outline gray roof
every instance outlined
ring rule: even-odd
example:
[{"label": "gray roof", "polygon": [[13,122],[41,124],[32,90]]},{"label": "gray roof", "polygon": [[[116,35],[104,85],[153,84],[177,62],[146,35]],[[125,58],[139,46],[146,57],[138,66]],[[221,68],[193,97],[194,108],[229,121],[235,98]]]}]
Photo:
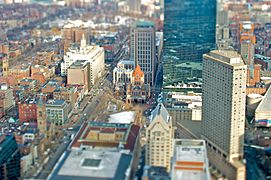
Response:
[{"label": "gray roof", "polygon": [[155,117],[160,116],[164,119],[162,120],[165,120],[167,122],[169,122],[170,116],[167,110],[163,104],[164,103],[158,103],[158,104],[154,110],[152,111],[151,116],[151,122]]},{"label": "gray roof", "polygon": [[[58,168],[57,172],[52,173],[55,175],[51,179],[58,180],[75,180],[73,179],[80,180],[118,180],[125,179],[127,170],[130,168],[130,164],[132,159],[131,155],[119,152],[115,152],[105,151],[101,149],[99,150],[84,150],[79,153],[74,150],[71,151],[67,158],[62,161],[62,166]],[[99,159],[101,161],[96,163],[91,163],[91,166],[87,167],[83,163],[85,159],[91,160]]]}]

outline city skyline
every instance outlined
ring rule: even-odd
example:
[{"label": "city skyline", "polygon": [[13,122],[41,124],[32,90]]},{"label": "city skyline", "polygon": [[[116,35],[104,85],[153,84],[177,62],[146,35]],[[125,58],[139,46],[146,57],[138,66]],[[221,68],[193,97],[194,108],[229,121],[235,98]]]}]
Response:
[{"label": "city skyline", "polygon": [[179,180],[191,179],[196,180],[224,179],[233,180],[271,180],[271,86],[271,3],[265,0],[133,0],[70,0],[58,1],[0,0],[0,179],[43,179],[56,180],[65,179],[148,180],[152,179]]}]

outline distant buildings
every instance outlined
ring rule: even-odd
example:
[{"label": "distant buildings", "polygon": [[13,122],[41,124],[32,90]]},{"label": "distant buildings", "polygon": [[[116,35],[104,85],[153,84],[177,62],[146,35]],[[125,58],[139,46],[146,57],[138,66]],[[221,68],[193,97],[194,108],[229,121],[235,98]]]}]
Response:
[{"label": "distant buildings", "polygon": [[2,112],[5,112],[10,109],[14,106],[14,102],[13,89],[7,85],[5,84],[0,84],[0,109],[2,109]]},{"label": "distant buildings", "polygon": [[214,0],[199,1],[189,0],[172,0],[170,1],[165,1],[165,5],[164,14],[165,18],[164,23],[164,35],[163,66],[163,82],[163,86],[177,85],[188,78],[201,77],[201,69],[202,55],[215,48],[216,13],[216,1]]},{"label": "distant buildings", "polygon": [[175,140],[174,141],[174,154],[172,160],[171,175],[171,179],[174,180],[192,180],[190,179],[199,180],[211,180],[210,174],[209,171],[209,165],[207,155],[207,150],[206,145],[204,140],[187,140],[177,139]]},{"label": "distant buildings", "polygon": [[20,172],[21,168],[20,161],[20,153],[15,139],[13,136],[9,136],[1,135],[0,138],[0,179],[19,179],[20,177]]},{"label": "distant buildings", "polygon": [[247,68],[243,61],[242,57],[234,51],[223,51],[215,50],[203,56],[203,94],[201,134],[203,139],[206,141],[208,149],[208,156],[212,167],[219,170],[223,177],[230,179],[245,179],[245,166],[241,160],[243,157],[244,131],[245,127],[245,106],[246,84],[246,74]]},{"label": "distant buildings", "polygon": [[114,67],[113,74],[113,83],[116,87],[119,83],[120,84],[124,85],[130,82],[132,78],[132,74],[135,67],[134,65],[134,61],[128,60],[121,60],[121,62],[120,60],[115,68]]},{"label": "distant buildings", "polygon": [[141,12],[141,0],[128,0],[128,4],[130,12],[139,13]]},{"label": "distant buildings", "polygon": [[122,60],[118,62],[117,67],[116,66],[113,70],[113,82],[115,94],[124,98],[126,97],[127,85],[131,82],[132,78],[132,74],[135,67],[134,66],[134,61],[128,60]]},{"label": "distant buildings", "polygon": [[145,103],[148,97],[149,98],[150,96],[150,88],[149,84],[146,84],[144,80],[145,78],[144,72],[142,71],[139,65],[137,65],[132,74],[132,77],[130,83],[128,84],[127,85],[126,102],[131,103]]},{"label": "distant buildings", "polygon": [[135,61],[135,66],[139,65],[144,73],[145,75],[145,82],[146,84],[150,84],[152,86],[154,85],[154,81],[156,69],[156,43],[155,30],[155,26],[153,22],[149,22],[142,21],[138,22],[132,27],[131,32],[130,42],[131,44],[131,59]]},{"label": "distant buildings", "polygon": [[146,165],[153,166],[161,166],[166,168],[169,173],[171,165],[171,158],[173,153],[173,149],[174,129],[172,124],[172,120],[168,112],[164,106],[163,104],[159,103],[155,109],[153,111],[151,117],[151,121],[149,125],[146,129],[146,155],[145,159]]},{"label": "distant buildings", "polygon": [[89,73],[90,81],[90,85],[94,85],[98,78],[103,74],[104,70],[104,50],[102,47],[96,46],[88,46],[85,38],[83,34],[81,41],[80,47],[74,46],[70,47],[68,52],[64,55],[64,62],[61,63],[61,74],[62,76],[67,75],[67,69],[74,63],[79,60],[85,60],[89,63],[90,69]]},{"label": "distant buildings", "polygon": [[84,60],[76,60],[67,70],[67,84],[70,85],[76,86],[80,86],[84,87],[86,93],[87,92],[90,90],[90,84],[91,86],[90,79],[90,64],[88,61]]}]

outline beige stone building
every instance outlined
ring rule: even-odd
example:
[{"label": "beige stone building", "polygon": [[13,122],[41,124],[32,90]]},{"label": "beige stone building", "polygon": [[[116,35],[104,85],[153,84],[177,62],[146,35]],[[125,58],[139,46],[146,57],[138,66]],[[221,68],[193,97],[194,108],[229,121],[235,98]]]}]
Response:
[{"label": "beige stone building", "polygon": [[230,180],[245,179],[245,166],[242,162],[243,156],[244,134],[245,124],[245,108],[246,86],[246,76],[247,68],[241,56],[234,51],[225,51],[215,50],[203,56],[203,92],[202,115],[201,133],[204,140],[206,140],[208,155],[211,167],[215,169],[218,177],[223,177]]},{"label": "beige stone building", "polygon": [[173,149],[174,129],[172,123],[171,117],[170,117],[168,112],[162,103],[159,103],[156,108],[152,112],[150,125],[147,127],[146,132],[146,137],[147,141],[146,146],[146,165],[155,166],[159,166],[166,167],[168,172],[170,171],[171,158],[172,158],[173,153]]},{"label": "beige stone building", "polygon": [[90,89],[90,68],[89,63],[85,60],[78,60],[72,64],[67,70],[67,83],[68,85],[72,85],[85,86],[85,89],[87,93]]}]

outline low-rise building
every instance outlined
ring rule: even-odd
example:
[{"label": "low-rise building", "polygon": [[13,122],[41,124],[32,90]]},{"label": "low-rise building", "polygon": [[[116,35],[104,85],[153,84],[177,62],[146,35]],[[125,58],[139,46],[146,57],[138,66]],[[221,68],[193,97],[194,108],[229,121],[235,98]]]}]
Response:
[{"label": "low-rise building", "polygon": [[70,105],[65,102],[67,101],[61,100],[55,100],[51,99],[46,102],[46,110],[47,120],[52,123],[58,126],[64,125],[67,122],[70,111],[69,106]]},{"label": "low-rise building", "polygon": [[194,179],[197,180],[210,180],[209,165],[207,156],[207,152],[206,145],[204,140],[184,140],[178,139],[174,141],[174,154],[172,160],[171,175],[171,179],[174,180],[190,180]]},{"label": "low-rise building", "polygon": [[201,93],[187,92],[188,93],[178,92],[168,92],[163,95],[165,96],[163,101],[172,118],[173,122],[173,124],[179,123],[185,121],[201,121],[202,105],[202,97]]},{"label": "low-rise building", "polygon": [[131,173],[132,155],[120,152],[109,151],[104,149],[87,149],[83,150],[72,150],[60,164],[59,167],[55,168],[55,172],[53,172],[52,178],[56,180],[67,179],[93,180],[127,180],[131,178]]},{"label": "low-rise building", "polygon": [[83,124],[78,134],[75,138],[72,144],[72,148],[74,149],[91,147],[94,148],[100,148],[123,149],[128,150],[132,152],[137,145],[138,141],[138,136],[140,127],[136,125],[132,124],[107,123],[103,122],[88,122],[84,124]]},{"label": "low-rise building", "polygon": [[35,98],[28,98],[19,102],[18,105],[19,121],[22,122],[36,122],[37,120],[37,109],[36,102],[37,102]]}]

